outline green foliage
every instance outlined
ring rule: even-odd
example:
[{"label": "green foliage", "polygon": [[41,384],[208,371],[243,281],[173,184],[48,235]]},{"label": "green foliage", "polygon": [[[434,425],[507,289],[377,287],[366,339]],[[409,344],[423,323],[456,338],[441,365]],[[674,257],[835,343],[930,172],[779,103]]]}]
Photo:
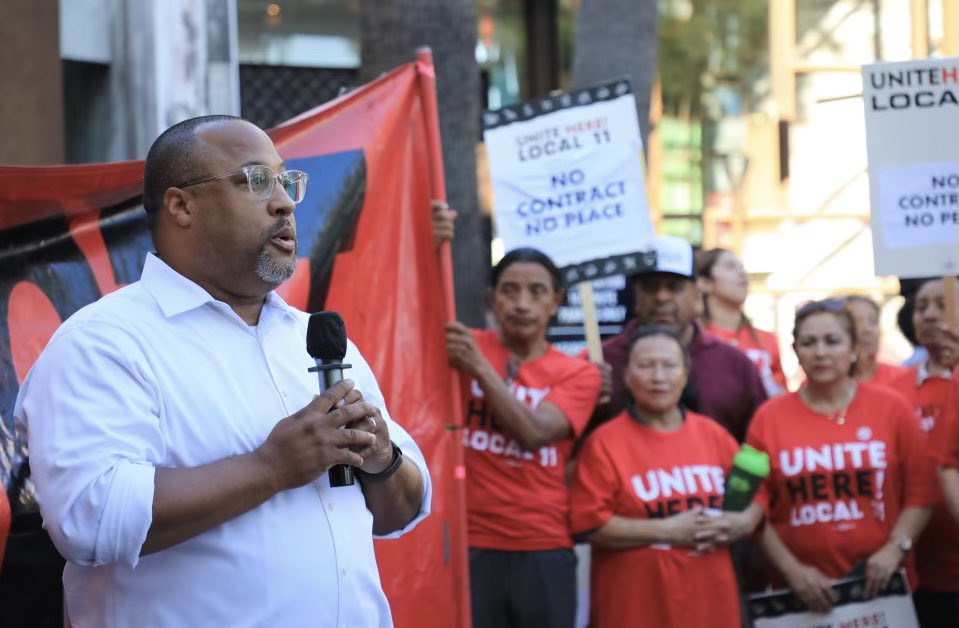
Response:
[{"label": "green foliage", "polygon": [[768,0],[663,0],[660,4],[659,68],[662,87],[664,111],[683,117],[700,118],[703,92],[721,81],[731,84],[742,92],[745,102],[750,102],[752,83],[764,70],[767,65]]}]

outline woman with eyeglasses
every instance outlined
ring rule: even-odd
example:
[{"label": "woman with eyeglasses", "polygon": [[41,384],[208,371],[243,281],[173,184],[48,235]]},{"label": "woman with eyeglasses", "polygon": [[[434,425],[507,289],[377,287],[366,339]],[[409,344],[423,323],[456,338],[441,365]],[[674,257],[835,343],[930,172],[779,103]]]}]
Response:
[{"label": "woman with eyeglasses", "polygon": [[828,613],[834,601],[831,583],[838,578],[861,571],[866,579],[864,598],[873,598],[908,560],[913,540],[917,538],[929,516],[927,487],[932,478],[930,465],[923,459],[922,436],[905,400],[894,391],[855,380],[856,330],[852,317],[841,300],[828,299],[803,305],[796,313],[793,346],[807,379],[798,391],[769,401],[756,412],[746,442],[769,454],[771,471],[765,483],[768,494],[767,522],[760,537],[760,544],[779,577],[813,612]]},{"label": "woman with eyeglasses", "polygon": [[856,352],[857,360],[857,371],[856,376],[859,381],[868,382],[878,385],[887,385],[893,380],[905,373],[907,369],[877,360],[880,347],[880,309],[878,304],[867,296],[855,294],[844,297],[845,307],[850,313],[856,326],[857,342]]},{"label": "woman with eyeglasses", "polygon": [[[937,453],[948,436],[939,436],[945,423],[956,420],[955,395],[959,382],[956,371],[959,355],[955,327],[950,328],[945,316],[945,282],[941,279],[931,279],[922,283],[916,293],[912,320],[918,344],[926,349],[928,357],[924,362],[907,370],[888,385],[904,395],[911,405],[920,428],[928,435],[927,452],[931,459],[938,460]],[[942,491],[936,491],[936,499],[929,524],[916,543],[915,560],[920,583],[913,598],[922,627],[959,626],[959,527],[949,511]]]},{"label": "woman with eyeglasses", "polygon": [[752,532],[761,518],[762,508],[754,503],[741,513],[721,513],[725,479],[739,445],[722,426],[709,418],[686,410],[679,402],[689,371],[689,356],[680,338],[667,326],[638,327],[629,347],[624,378],[630,397],[626,410],[600,427],[586,440],[577,461],[571,491],[571,530],[575,537],[592,545],[590,628],[642,625],[665,627],[701,626],[738,628],[740,624],[738,589],[728,545]]},{"label": "woman with eyeglasses", "polygon": [[742,263],[733,252],[720,248],[715,248],[700,253],[697,257],[696,269],[697,283],[703,296],[703,319],[706,331],[741,349],[756,366],[769,397],[780,395],[787,390],[786,379],[782,368],[778,341],[774,334],[755,327],[743,311],[749,287],[749,279]]}]

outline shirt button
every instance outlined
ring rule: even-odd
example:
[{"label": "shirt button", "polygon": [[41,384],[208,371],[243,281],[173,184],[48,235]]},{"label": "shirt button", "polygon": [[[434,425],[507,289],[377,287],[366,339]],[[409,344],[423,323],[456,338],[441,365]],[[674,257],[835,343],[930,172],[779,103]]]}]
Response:
[{"label": "shirt button", "polygon": [[333,510],[334,504],[331,502],[329,502],[327,506],[328,508],[328,510]]},{"label": "shirt button", "polygon": [[347,570],[348,569],[344,568],[340,571],[342,571],[342,575],[347,575]]}]

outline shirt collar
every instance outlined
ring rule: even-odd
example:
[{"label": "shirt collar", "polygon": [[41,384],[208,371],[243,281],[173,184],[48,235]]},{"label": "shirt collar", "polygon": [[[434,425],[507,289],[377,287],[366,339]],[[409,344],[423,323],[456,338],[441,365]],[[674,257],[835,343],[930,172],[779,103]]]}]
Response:
[{"label": "shirt collar", "polygon": [[928,360],[922,361],[917,369],[917,387],[921,385],[930,378],[951,379],[953,375],[952,371],[948,372],[945,374],[935,374],[931,372],[928,366]]},{"label": "shirt collar", "polygon": [[[168,318],[199,307],[206,303],[218,303],[205,289],[176,271],[152,252],[147,255],[141,276],[140,283],[155,299],[164,315]],[[293,309],[273,290],[266,295],[264,306],[277,309],[290,316],[294,316]]]}]

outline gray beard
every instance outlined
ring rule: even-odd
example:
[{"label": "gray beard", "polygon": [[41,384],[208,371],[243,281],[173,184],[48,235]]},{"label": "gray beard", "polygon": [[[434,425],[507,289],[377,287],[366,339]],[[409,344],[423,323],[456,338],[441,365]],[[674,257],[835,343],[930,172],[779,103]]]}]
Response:
[{"label": "gray beard", "polygon": [[277,286],[293,276],[296,266],[296,260],[295,256],[285,263],[278,263],[269,253],[266,245],[260,252],[257,258],[256,263],[255,272],[258,277],[266,283]]}]

